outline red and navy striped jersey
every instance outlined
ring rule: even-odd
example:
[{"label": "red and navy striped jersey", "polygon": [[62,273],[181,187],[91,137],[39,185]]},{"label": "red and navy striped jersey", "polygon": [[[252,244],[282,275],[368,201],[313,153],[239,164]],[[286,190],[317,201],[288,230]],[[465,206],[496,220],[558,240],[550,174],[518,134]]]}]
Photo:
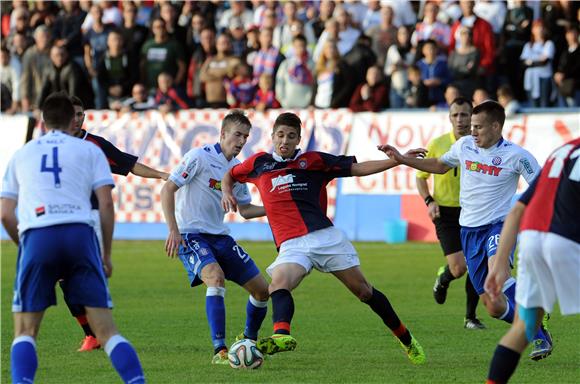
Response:
[{"label": "red and navy striped jersey", "polygon": [[580,243],[580,163],[580,138],[577,138],[556,149],[549,157],[539,176],[534,180],[526,192],[518,200],[527,206],[521,223],[520,230],[534,230],[554,233],[571,240]]},{"label": "red and navy striped jersey", "polygon": [[329,227],[333,225],[331,221],[326,215],[326,185],[334,178],[351,176],[351,165],[356,162],[356,158],[352,156],[337,156],[320,152],[307,152],[287,161],[276,161],[272,154],[263,152],[254,155],[230,170],[231,174],[237,182],[250,182],[256,185],[260,193],[277,248],[286,240],[302,236],[311,232]]},{"label": "red and navy striped jersey", "polygon": [[[84,135],[80,137],[82,139],[91,142],[98,146],[103,152],[109,164],[111,173],[126,176],[133,168],[138,159],[136,156],[121,151],[111,143],[102,137],[89,133],[83,130]],[[98,209],[98,203],[96,197],[93,192],[91,200],[92,209]]]}]

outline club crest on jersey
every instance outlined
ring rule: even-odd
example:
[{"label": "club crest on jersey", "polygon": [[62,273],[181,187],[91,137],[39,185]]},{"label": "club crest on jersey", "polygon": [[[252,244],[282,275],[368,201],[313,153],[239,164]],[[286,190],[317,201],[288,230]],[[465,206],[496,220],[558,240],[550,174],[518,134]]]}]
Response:
[{"label": "club crest on jersey", "polygon": [[212,189],[219,191],[221,191],[221,181],[210,178],[209,181],[209,187]]},{"label": "club crest on jersey", "polygon": [[477,172],[494,176],[498,176],[503,168],[498,167],[493,165],[484,164],[476,161],[465,160],[466,170],[474,172]]},{"label": "club crest on jersey", "polygon": [[498,166],[496,165],[500,165],[502,162],[502,158],[498,156],[497,156],[492,159],[492,164]]},{"label": "club crest on jersey", "polygon": [[44,206],[40,206],[36,208],[35,209],[35,213],[37,217],[44,215],[46,213],[45,208]]},{"label": "club crest on jersey", "polygon": [[283,175],[276,177],[271,180],[272,182],[272,188],[270,192],[274,191],[276,188],[283,185],[292,184],[294,180],[294,176],[293,174],[289,174],[287,175]]},{"label": "club crest on jersey", "polygon": [[299,168],[304,169],[307,167],[307,161],[305,160],[300,160],[298,166],[299,164]]}]

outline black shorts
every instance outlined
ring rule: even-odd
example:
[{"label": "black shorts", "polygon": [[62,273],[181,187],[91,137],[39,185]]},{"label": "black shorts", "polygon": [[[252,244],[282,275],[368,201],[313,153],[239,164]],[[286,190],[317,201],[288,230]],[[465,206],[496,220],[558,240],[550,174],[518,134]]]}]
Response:
[{"label": "black shorts", "polygon": [[458,252],[462,250],[460,235],[460,230],[459,219],[461,208],[459,207],[449,207],[439,206],[440,217],[434,220],[436,234],[440,242],[440,244],[445,256]]}]

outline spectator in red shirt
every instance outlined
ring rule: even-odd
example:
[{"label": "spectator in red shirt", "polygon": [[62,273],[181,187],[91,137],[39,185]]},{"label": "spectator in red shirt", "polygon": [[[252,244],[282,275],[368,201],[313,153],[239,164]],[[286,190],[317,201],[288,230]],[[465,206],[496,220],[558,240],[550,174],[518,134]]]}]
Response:
[{"label": "spectator in red shirt", "polygon": [[386,101],[388,98],[388,90],[384,82],[381,69],[375,65],[368,68],[366,75],[366,82],[358,86],[350,100],[349,107],[353,112],[369,111],[378,112],[386,107]]}]

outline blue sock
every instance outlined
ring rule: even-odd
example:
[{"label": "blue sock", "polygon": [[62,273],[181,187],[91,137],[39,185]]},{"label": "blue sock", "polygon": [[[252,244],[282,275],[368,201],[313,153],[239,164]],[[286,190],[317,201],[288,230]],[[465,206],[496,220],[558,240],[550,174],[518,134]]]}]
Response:
[{"label": "blue sock", "polygon": [[267,301],[257,301],[254,297],[250,295],[247,303],[246,310],[247,315],[246,319],[246,323],[244,331],[244,336],[253,340],[257,340],[258,332],[266,315],[267,311]]},{"label": "blue sock", "polygon": [[504,285],[504,294],[506,297],[506,310],[503,315],[498,318],[510,324],[514,321],[516,303],[515,302],[515,292],[516,286],[515,279],[509,278]]},{"label": "blue sock", "polygon": [[34,339],[30,336],[18,336],[13,341],[11,351],[11,363],[12,383],[33,383],[35,374],[38,365]]},{"label": "blue sock", "polygon": [[222,287],[208,287],[206,293],[206,312],[208,321],[210,328],[212,341],[214,349],[216,352],[226,347],[225,340],[225,326],[226,316],[224,298],[226,289]]},{"label": "blue sock", "polygon": [[118,334],[111,337],[107,342],[104,348],[114,367],[124,382],[132,384],[141,384],[145,383],[145,379],[141,365],[137,354],[133,347],[125,338]]}]

